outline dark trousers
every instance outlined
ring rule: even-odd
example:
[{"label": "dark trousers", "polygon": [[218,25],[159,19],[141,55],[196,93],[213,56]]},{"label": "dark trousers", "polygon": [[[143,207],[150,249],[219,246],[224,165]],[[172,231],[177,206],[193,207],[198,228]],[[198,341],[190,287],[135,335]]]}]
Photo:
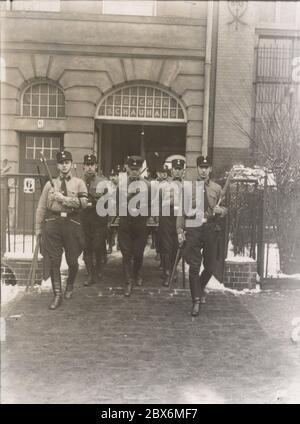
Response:
[{"label": "dark trousers", "polygon": [[[216,258],[217,235],[215,229],[215,225],[211,223],[207,224],[203,224],[201,227],[189,228],[186,229],[186,241],[183,250],[183,256],[187,264],[189,264],[189,278],[191,294],[193,300],[196,298],[200,298],[205,287],[212,275],[213,274]],[[203,258],[204,269],[199,277],[199,275],[202,259]]]},{"label": "dark trousers", "polygon": [[60,268],[63,251],[64,250],[69,270],[68,281],[68,285],[73,285],[78,269],[78,258],[82,251],[84,243],[84,241],[81,224],[77,216],[73,218],[67,217],[66,218],[58,216],[56,217],[46,218],[42,238],[42,252],[44,259],[44,279],[47,279],[50,275],[53,284],[61,282]]},{"label": "dark trousers", "polygon": [[107,217],[100,217],[94,209],[88,209],[83,211],[82,210],[81,219],[83,229],[85,242],[84,249],[84,259],[86,264],[88,268],[93,268],[95,262],[99,271],[101,267],[102,260],[105,256],[106,252],[107,224]]},{"label": "dark trousers", "polygon": [[130,216],[126,217],[120,217],[120,221],[118,233],[118,237],[120,248],[123,258],[123,263],[126,279],[132,278],[140,272],[143,262],[143,255],[147,240],[147,235],[148,233],[146,224],[147,222],[147,217],[133,217]]},{"label": "dark trousers", "polygon": [[163,258],[165,263],[165,267],[167,271],[171,271],[173,267],[178,247],[178,241],[176,227],[176,216],[159,216],[159,225],[158,229],[160,244],[160,252]]}]

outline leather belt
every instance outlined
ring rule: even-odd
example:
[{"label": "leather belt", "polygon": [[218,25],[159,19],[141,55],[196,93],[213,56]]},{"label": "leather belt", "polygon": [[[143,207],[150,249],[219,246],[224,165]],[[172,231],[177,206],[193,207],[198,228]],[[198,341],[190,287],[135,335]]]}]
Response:
[{"label": "leather belt", "polygon": [[78,217],[79,215],[77,211],[75,212],[71,212],[55,211],[49,210],[47,211],[47,215],[48,219],[50,217],[56,216],[54,217],[61,217],[66,218],[70,217],[75,218],[73,217]]},{"label": "leather belt", "polygon": [[[186,216],[186,219],[194,220],[195,219],[200,219],[196,216],[198,215],[195,215],[191,216]],[[202,225],[203,224],[208,222],[207,218],[203,218],[201,221]]]}]

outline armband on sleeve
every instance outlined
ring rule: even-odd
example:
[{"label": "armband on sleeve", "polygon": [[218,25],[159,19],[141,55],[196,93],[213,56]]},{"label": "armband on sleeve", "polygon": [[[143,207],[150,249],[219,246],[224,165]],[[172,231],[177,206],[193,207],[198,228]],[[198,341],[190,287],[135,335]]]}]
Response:
[{"label": "armband on sleeve", "polygon": [[79,207],[81,209],[85,209],[87,207],[88,201],[88,196],[86,192],[80,192],[78,193]]}]

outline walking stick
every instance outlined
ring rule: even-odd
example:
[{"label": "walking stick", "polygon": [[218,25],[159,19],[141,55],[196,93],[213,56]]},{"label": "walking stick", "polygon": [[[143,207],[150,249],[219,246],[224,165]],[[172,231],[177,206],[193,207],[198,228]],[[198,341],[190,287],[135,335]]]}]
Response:
[{"label": "walking stick", "polygon": [[175,276],[176,270],[182,255],[180,246],[177,250],[176,256],[174,264],[171,275],[170,275],[168,283],[169,285],[169,287],[170,289],[173,282]]},{"label": "walking stick", "polygon": [[182,280],[184,290],[185,288],[185,279],[186,281],[185,274],[185,261],[183,257],[182,260]]},{"label": "walking stick", "polygon": [[26,292],[33,286],[35,279],[36,270],[37,266],[38,259],[38,255],[40,244],[40,234],[37,238],[33,257],[31,265],[27,283],[26,288]]}]

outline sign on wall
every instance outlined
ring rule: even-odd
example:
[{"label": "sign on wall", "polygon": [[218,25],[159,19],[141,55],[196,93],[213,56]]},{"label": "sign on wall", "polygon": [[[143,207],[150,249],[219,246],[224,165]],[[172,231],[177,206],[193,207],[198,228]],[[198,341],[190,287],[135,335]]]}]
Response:
[{"label": "sign on wall", "polygon": [[97,118],[100,119],[114,119],[137,120],[167,121],[172,122],[186,122],[183,108],[178,100],[165,91],[155,87],[139,85],[141,86],[133,86],[122,88],[106,96],[101,103],[98,109]]},{"label": "sign on wall", "polygon": [[35,179],[33,178],[24,178],[24,183],[23,190],[25,194],[33,194],[35,191]]}]

